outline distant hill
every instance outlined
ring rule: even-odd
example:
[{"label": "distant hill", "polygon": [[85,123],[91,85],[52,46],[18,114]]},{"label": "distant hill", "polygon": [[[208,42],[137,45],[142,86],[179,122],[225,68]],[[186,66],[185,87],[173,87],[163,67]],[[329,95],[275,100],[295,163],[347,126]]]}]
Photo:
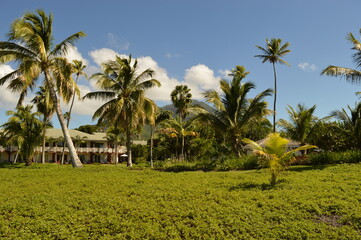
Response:
[{"label": "distant hill", "polygon": [[[212,110],[214,109],[207,104],[207,103],[196,100],[194,100],[192,101],[193,105],[198,105],[202,107],[206,110],[210,112],[214,111]],[[163,110],[168,110],[174,112],[172,113],[176,113],[176,109],[173,104],[168,104],[170,105],[166,105],[162,107],[159,107]]]}]

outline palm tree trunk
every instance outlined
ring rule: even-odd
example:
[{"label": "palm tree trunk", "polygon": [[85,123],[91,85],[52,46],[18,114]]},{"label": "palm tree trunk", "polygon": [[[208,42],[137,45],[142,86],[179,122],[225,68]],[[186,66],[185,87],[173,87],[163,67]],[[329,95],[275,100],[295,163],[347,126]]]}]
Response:
[{"label": "palm tree trunk", "polygon": [[153,167],[153,139],[154,138],[153,134],[154,136],[153,131],[153,126],[151,126],[150,142],[150,165],[152,169]]},{"label": "palm tree trunk", "polygon": [[60,102],[58,101],[54,86],[51,80],[50,74],[48,71],[44,71],[45,75],[45,80],[48,85],[53,102],[55,106],[55,108],[58,118],[60,124],[63,132],[64,138],[68,146],[70,155],[71,157],[73,167],[81,167],[83,166],[77,154],[69,132],[67,127],[65,121],[60,105]]},{"label": "palm tree trunk", "polygon": [[182,134],[182,139],[181,154],[181,159],[183,162],[184,158],[184,152],[185,138],[184,134]]},{"label": "palm tree trunk", "polygon": [[[69,110],[69,115],[67,121],[67,127],[69,127],[70,120],[73,107],[75,98],[75,85],[73,88],[73,93],[72,100]],[[79,74],[77,74],[77,76],[75,84],[77,85],[78,80],[79,76]]]},{"label": "palm tree trunk", "polygon": [[132,167],[132,160],[131,143],[131,132],[129,126],[126,131],[126,139],[127,137],[126,142],[127,152],[128,154],[127,167]]},{"label": "palm tree trunk", "polygon": [[44,132],[42,142],[42,151],[41,160],[42,164],[45,164],[45,146],[46,142],[45,133],[45,129]]},{"label": "palm tree trunk", "polygon": [[18,158],[19,152],[19,148],[16,153],[15,160],[14,158],[14,162],[15,164]]},{"label": "palm tree trunk", "polygon": [[273,122],[273,132],[276,132],[276,109],[277,93],[277,80],[275,64],[273,61],[274,80],[274,105]]},{"label": "palm tree trunk", "polygon": [[115,164],[118,164],[119,160],[118,159],[118,143],[116,140],[115,145],[115,153],[114,158]]}]

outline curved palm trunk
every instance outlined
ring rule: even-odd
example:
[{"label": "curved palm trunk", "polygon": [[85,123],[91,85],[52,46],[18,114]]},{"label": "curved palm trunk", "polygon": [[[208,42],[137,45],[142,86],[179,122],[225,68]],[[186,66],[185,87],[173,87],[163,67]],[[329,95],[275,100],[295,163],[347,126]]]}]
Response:
[{"label": "curved palm trunk", "polygon": [[[74,104],[75,96],[75,87],[73,87],[73,94],[71,104],[69,110],[69,114],[67,119],[67,123],[66,125],[68,129],[69,127],[70,121],[72,109]],[[62,151],[61,164],[64,164],[65,152],[65,147],[67,147],[67,146],[66,142],[64,142]],[[79,76],[79,74],[77,74],[76,83],[77,84]]]},{"label": "curved palm trunk", "polygon": [[273,132],[276,132],[276,109],[277,93],[277,80],[275,64],[273,61],[274,80],[274,105],[273,122]]},{"label": "curved palm trunk", "polygon": [[83,166],[77,154],[69,132],[67,127],[65,121],[59,102],[56,95],[54,86],[52,82],[51,83],[50,73],[46,71],[44,71],[45,75],[45,79],[49,87],[50,92],[55,108],[58,118],[60,124],[63,132],[64,138],[68,146],[70,155],[71,157],[73,167],[81,167]]}]

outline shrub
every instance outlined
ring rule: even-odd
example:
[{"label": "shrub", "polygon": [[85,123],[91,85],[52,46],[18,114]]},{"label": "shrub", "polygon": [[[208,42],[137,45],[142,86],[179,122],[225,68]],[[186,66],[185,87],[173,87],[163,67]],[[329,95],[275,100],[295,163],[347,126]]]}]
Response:
[{"label": "shrub", "polygon": [[336,164],[345,163],[357,163],[361,162],[361,151],[349,150],[351,151],[341,152],[328,152],[314,153],[309,155],[309,164],[314,165]]}]

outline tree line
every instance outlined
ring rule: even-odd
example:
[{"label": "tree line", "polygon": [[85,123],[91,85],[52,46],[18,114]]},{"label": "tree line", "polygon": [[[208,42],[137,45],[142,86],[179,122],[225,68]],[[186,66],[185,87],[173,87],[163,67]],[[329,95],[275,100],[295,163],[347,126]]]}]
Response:
[{"label": "tree line", "polygon": [[[200,106],[193,104],[191,90],[185,85],[176,86],[169,97],[176,109],[176,115],[161,110],[152,99],[146,97],[147,90],[161,86],[152,69],[147,69],[142,72],[138,71],[138,61],[130,56],[126,58],[117,57],[102,64],[101,71],[89,77],[96,80],[99,91],[87,93],[82,99],[98,99],[106,102],[94,112],[93,119],[107,131],[108,140],[114,144],[115,148],[125,143],[128,155],[127,166],[131,167],[133,163],[132,150],[137,148],[132,146],[133,137],[140,133],[145,125],[150,126],[149,151],[145,154],[153,167],[153,159],[167,159],[173,156],[180,161],[201,158],[218,158],[224,156],[241,156],[245,151],[245,138],[256,140],[264,138],[272,132],[280,131],[282,135],[299,142],[301,146],[308,144],[313,144],[326,151],[341,151],[361,148],[361,103],[354,108],[344,109],[332,112],[329,117],[320,119],[313,115],[317,105],[309,108],[300,104],[295,107],[288,106],[289,120],[281,119],[277,121],[277,80],[276,63],[290,65],[282,58],[290,52],[288,41],[284,45],[281,39],[273,38],[266,41],[266,47],[256,46],[262,53],[254,56],[272,64],[274,81],[274,88],[261,91],[251,99],[248,94],[255,89],[255,84],[246,80],[248,73],[244,66],[238,65],[230,72],[231,80],[220,80],[219,85],[221,91],[210,90],[203,92],[204,101],[211,106],[212,110],[208,111]],[[65,144],[69,149],[73,167],[82,167],[68,130],[75,98],[81,96],[77,83],[80,75],[87,77],[84,72],[85,66],[81,61],[75,60],[70,62],[65,58],[68,51],[85,33],[77,32],[57,44],[54,43],[52,24],[53,18],[52,14],[47,15],[42,9],[33,13],[27,13],[21,18],[14,21],[11,26],[7,41],[0,42],[0,63],[14,62],[18,64],[17,69],[1,78],[0,85],[7,83],[9,89],[19,93],[19,99],[16,111],[8,111],[9,121],[3,125],[3,141],[1,145],[12,144],[19,147],[22,157],[31,165],[35,146],[43,145],[42,161],[45,161],[44,149],[46,129],[51,126],[50,118],[56,114],[63,132]],[[342,77],[351,82],[359,82],[361,73],[357,70],[334,66],[329,66],[321,72],[325,75]],[[361,63],[361,43],[350,33],[347,39],[353,43],[356,52],[353,56],[358,68]],[[33,111],[30,105],[24,106],[23,101],[27,94],[35,89],[39,89],[32,101],[38,111]],[[69,111],[64,114],[60,106],[60,100],[70,104]],[[273,110],[269,109],[265,98],[274,95]],[[273,119],[272,124],[267,118],[272,115]]]}]

